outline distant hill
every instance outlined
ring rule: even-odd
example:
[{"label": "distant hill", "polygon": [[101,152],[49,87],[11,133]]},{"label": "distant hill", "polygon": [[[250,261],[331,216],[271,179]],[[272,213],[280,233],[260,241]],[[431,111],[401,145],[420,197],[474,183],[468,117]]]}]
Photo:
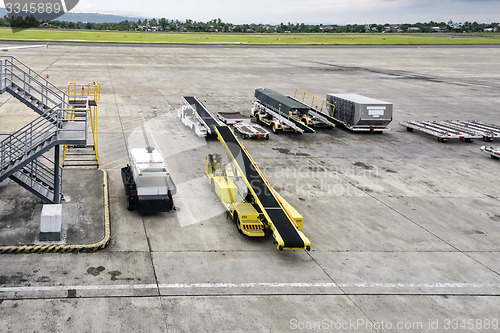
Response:
[{"label": "distant hill", "polygon": [[[70,12],[65,14],[57,19],[61,21],[76,22],[80,22],[103,23],[114,23],[121,22],[127,20],[136,22],[138,20],[144,18],[138,17],[129,17],[117,15],[108,14],[88,13],[76,13]],[[0,8],[0,17],[7,15],[5,8]]]}]

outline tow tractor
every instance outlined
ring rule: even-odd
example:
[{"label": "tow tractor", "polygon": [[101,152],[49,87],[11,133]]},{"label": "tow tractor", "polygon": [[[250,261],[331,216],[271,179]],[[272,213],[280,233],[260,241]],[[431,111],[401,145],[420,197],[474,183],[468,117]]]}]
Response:
[{"label": "tow tractor", "polygon": [[154,147],[149,146],[145,148],[131,149],[131,164],[121,169],[121,175],[127,197],[127,210],[132,211],[137,207],[142,212],[166,212],[172,210],[174,206],[172,197],[176,192],[176,187],[173,181],[161,155]]},{"label": "tow tractor", "polygon": [[235,223],[239,232],[244,235],[252,237],[263,237],[267,234],[272,233],[279,250],[288,249],[303,249],[310,250],[311,242],[302,232],[303,226],[303,217],[272,188],[245,148],[238,140],[231,129],[226,126],[218,126],[214,128],[218,134],[218,138],[225,149],[231,162],[230,164],[223,164],[221,155],[209,154],[206,159],[205,173],[215,193]]},{"label": "tow tractor", "polygon": [[488,154],[489,154],[492,159],[500,159],[500,150],[498,147],[494,147],[482,146],[481,149],[484,152]]}]

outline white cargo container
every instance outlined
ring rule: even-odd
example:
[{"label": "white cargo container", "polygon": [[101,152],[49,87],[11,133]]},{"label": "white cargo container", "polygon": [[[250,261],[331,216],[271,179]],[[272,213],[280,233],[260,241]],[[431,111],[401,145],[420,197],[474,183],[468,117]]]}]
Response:
[{"label": "white cargo container", "polygon": [[387,130],[387,126],[392,120],[393,108],[393,104],[388,102],[383,101],[356,94],[327,94],[327,107],[329,115],[333,116],[338,121],[342,123],[345,127],[355,131],[382,131]]}]

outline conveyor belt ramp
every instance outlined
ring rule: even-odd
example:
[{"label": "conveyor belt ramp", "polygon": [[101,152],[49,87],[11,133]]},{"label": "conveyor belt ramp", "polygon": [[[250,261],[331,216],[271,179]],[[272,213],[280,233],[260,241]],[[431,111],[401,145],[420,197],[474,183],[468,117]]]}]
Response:
[{"label": "conveyor belt ramp", "polygon": [[279,250],[288,249],[305,249],[310,250],[310,241],[302,232],[298,230],[294,221],[282,206],[274,190],[267,181],[260,170],[244,147],[237,139],[229,127],[225,126],[216,126],[218,137],[231,159],[242,175],[245,175],[244,180],[266,219],[273,232]]}]

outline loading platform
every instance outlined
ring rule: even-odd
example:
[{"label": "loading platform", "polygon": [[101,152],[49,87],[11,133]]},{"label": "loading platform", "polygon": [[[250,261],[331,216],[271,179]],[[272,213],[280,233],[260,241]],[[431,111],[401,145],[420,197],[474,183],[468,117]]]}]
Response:
[{"label": "loading platform", "polygon": [[500,137],[500,126],[472,120],[460,121],[454,121],[448,120],[446,121],[404,121],[400,122],[400,125],[406,127],[409,132],[415,130],[429,134],[438,138],[438,142],[445,142],[451,139],[456,139],[467,142],[471,142],[475,139],[481,139],[486,142],[491,142],[495,138]]},{"label": "loading platform", "polygon": [[215,129],[218,134],[218,138],[227,152],[229,157],[236,167],[243,180],[246,184],[255,201],[265,218],[265,222],[271,229],[279,250],[288,249],[305,249],[310,250],[310,242],[304,234],[298,230],[297,224],[291,216],[290,211],[286,209],[284,204],[278,195],[268,182],[243,145],[238,140],[231,129],[226,126],[216,126]]}]

